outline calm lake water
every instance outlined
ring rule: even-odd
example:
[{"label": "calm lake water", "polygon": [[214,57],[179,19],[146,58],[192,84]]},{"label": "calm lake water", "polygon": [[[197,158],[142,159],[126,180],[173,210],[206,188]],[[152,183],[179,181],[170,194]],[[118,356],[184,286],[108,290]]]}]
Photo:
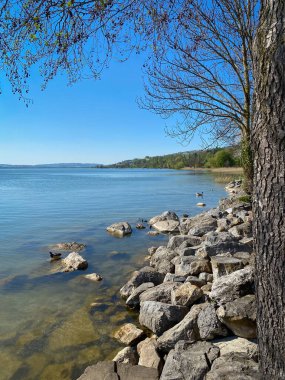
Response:
[{"label": "calm lake water", "polygon": [[[132,236],[119,239],[108,234],[104,229],[114,222],[126,220],[134,227],[139,218],[147,219],[166,210],[173,210],[179,215],[186,213],[194,215],[202,211],[197,206],[196,192],[205,192],[204,201],[208,208],[215,207],[219,199],[225,196],[223,185],[214,183],[212,176],[206,173],[168,170],[129,169],[23,168],[0,169],[0,263],[0,380],[53,380],[76,379],[85,367],[97,361],[112,358],[122,346],[112,338],[113,332],[122,324],[129,321],[137,323],[137,314],[127,309],[119,297],[118,290],[127,280],[133,270],[143,265],[148,246],[165,244],[167,236],[149,237],[146,230],[133,230]],[[88,260],[89,266],[86,272],[56,273],[56,263],[50,263],[48,252],[52,244],[71,241],[84,242],[87,246],[81,254]],[[105,278],[101,283],[94,283],[84,278],[84,274],[98,272]]]}]

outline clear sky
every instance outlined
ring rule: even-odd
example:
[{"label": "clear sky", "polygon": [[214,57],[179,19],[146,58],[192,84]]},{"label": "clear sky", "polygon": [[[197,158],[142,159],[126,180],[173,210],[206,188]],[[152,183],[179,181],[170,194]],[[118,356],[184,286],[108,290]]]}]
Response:
[{"label": "clear sky", "polygon": [[28,164],[65,162],[100,163],[106,164],[132,158],[172,153],[200,148],[202,143],[197,138],[188,146],[183,146],[173,139],[167,136],[164,129],[168,122],[148,111],[140,109],[135,99],[143,95],[143,84],[141,66],[142,60],[137,56],[124,63],[113,62],[110,67],[104,71],[100,81],[86,80],[69,87],[64,77],[58,77],[50,82],[46,91],[39,90],[42,80],[36,73],[32,76],[30,96],[34,102],[28,107],[14,95],[10,91],[6,82],[1,81],[1,86],[4,91],[0,98],[0,163],[11,164]]}]

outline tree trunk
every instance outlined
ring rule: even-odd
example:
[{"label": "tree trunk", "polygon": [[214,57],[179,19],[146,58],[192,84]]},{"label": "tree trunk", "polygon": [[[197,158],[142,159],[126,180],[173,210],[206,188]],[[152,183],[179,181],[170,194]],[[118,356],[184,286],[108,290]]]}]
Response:
[{"label": "tree trunk", "polygon": [[244,177],[243,189],[249,194],[252,194],[253,188],[253,172],[254,170],[253,165],[252,150],[250,142],[250,137],[250,135],[243,136],[241,143],[241,164],[243,169]]},{"label": "tree trunk", "polygon": [[285,178],[285,38],[285,0],[262,0],[261,17],[255,43],[254,75],[255,79],[255,104],[254,123],[252,133],[252,139],[254,155],[254,186],[253,203],[255,247],[257,256],[256,261],[257,315],[258,329],[260,370],[264,379],[285,380]]}]

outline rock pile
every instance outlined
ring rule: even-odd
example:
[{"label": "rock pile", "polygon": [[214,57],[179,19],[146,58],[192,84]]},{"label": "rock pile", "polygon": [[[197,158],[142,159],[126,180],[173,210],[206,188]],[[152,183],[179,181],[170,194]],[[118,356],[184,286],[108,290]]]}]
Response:
[{"label": "rock pile", "polygon": [[[141,340],[138,344],[129,343],[130,348],[123,349],[113,360],[118,363],[151,368],[153,372],[147,375],[148,379],[174,380],[258,379],[257,346],[254,340],[256,336],[256,312],[254,290],[254,256],[252,246],[252,214],[250,205],[235,198],[220,201],[219,206],[192,218],[177,219],[174,213],[167,212],[150,220],[150,224],[162,231],[166,222],[169,229],[170,221],[175,232],[179,231],[178,235],[170,236],[167,246],[149,248],[149,265],[134,273],[130,279],[120,290],[121,296],[125,298],[128,306],[139,310],[139,323],[151,331],[150,338],[144,339],[143,334],[139,335]],[[127,341],[123,336],[124,328],[119,333],[121,341]],[[128,326],[126,334],[135,329]],[[237,183],[237,193],[241,184]],[[134,375],[134,379],[139,379],[138,375]]]}]

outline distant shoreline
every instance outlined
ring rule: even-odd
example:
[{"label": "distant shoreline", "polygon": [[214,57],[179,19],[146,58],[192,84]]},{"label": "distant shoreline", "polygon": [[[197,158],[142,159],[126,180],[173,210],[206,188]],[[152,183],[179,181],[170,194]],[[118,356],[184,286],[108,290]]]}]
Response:
[{"label": "distant shoreline", "polygon": [[219,173],[236,174],[243,174],[243,169],[240,167],[230,167],[212,168],[205,168],[201,167],[197,168],[189,167],[185,167],[180,170],[184,170],[197,171],[195,170],[203,171],[207,171],[215,173]]}]

